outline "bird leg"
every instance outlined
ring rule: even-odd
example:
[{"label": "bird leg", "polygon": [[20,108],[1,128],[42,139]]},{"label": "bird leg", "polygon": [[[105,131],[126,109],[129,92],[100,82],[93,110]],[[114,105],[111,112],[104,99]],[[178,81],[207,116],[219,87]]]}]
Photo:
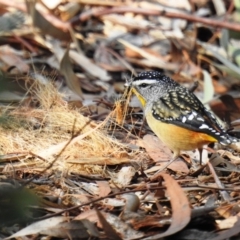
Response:
[{"label": "bird leg", "polygon": [[[156,179],[158,177],[159,173],[166,169],[170,165],[179,157],[180,153],[181,152],[174,152],[173,157],[167,164],[160,169],[152,176],[150,178],[151,181]],[[203,148],[198,148],[198,149],[200,156],[200,160],[199,158],[200,164],[201,166],[202,164],[202,160]]]},{"label": "bird leg", "polygon": [[203,148],[198,148],[198,149],[200,156],[200,160],[199,158],[200,162],[200,165],[202,165],[202,159],[203,155],[202,157],[203,153]]}]

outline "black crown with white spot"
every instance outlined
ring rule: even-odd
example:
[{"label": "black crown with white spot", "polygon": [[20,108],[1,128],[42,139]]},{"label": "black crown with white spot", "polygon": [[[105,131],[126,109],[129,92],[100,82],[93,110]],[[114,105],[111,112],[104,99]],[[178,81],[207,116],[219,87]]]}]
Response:
[{"label": "black crown with white spot", "polygon": [[160,82],[165,83],[169,85],[179,85],[178,83],[174,81],[169,77],[157,71],[145,71],[147,72],[142,72],[138,74],[138,76],[133,79],[133,81],[146,80],[146,79],[151,80],[158,80]]}]

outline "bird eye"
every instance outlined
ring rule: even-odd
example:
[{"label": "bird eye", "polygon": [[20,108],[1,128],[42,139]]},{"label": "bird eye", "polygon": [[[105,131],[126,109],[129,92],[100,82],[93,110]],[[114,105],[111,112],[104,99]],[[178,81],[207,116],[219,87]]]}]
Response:
[{"label": "bird eye", "polygon": [[148,84],[144,83],[143,83],[139,86],[142,88],[144,88],[148,86]]}]

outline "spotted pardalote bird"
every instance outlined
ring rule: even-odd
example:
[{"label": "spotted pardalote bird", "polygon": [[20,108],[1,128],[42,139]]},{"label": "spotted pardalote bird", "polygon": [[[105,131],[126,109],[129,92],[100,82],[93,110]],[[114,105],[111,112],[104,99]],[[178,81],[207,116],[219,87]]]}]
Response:
[{"label": "spotted pardalote bird", "polygon": [[146,119],[149,126],[152,130],[173,152],[173,158],[171,162],[179,156],[181,150],[189,150],[200,149],[200,164],[201,162],[201,157],[202,147],[207,144],[218,142],[224,145],[228,145],[234,142],[237,142],[237,139],[229,135],[218,122],[214,114],[207,110],[198,98],[193,93],[170,78],[156,71],[152,71],[148,72],[142,72],[130,82],[129,81],[126,85],[130,87],[137,97],[143,106]]}]

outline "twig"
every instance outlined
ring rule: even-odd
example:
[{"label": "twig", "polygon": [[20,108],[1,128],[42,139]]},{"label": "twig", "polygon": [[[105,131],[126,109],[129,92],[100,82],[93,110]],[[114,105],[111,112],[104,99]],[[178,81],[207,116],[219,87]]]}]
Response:
[{"label": "twig", "polygon": [[185,13],[179,12],[170,12],[163,10],[162,12],[161,10],[147,9],[133,7],[125,6],[125,7],[103,8],[105,9],[100,8],[96,8],[87,12],[82,13],[77,17],[76,17],[71,20],[71,24],[76,25],[79,21],[84,22],[91,18],[92,17],[100,17],[107,14],[118,13],[122,13],[131,12],[137,14],[156,16],[162,16],[170,18],[174,18],[183,19],[191,22],[202,23],[202,24],[214,27],[230,29],[236,31],[240,31],[240,24],[236,23],[237,22],[232,22],[217,20],[209,18],[205,18]]},{"label": "twig", "polygon": [[[219,179],[211,163],[212,162],[208,162],[207,164],[211,173],[212,173],[212,175],[218,187],[222,188],[224,187],[220,180]],[[222,190],[221,189],[220,193],[222,197],[225,201],[229,202],[231,199],[228,193],[226,192],[228,191]]]},{"label": "twig", "polygon": [[[166,189],[166,187],[164,186],[160,186],[156,187],[145,187],[129,190],[119,192],[110,194],[106,196],[97,198],[93,200],[71,207],[67,208],[55,213],[49,214],[45,216],[33,219],[37,221],[49,218],[60,215],[68,211],[71,211],[82,207],[88,205],[92,204],[105,199],[114,197],[118,195],[121,195],[126,193],[130,193],[142,191],[146,191],[155,190]],[[229,190],[227,191],[233,190],[239,192],[240,190],[240,189],[225,188],[221,188],[206,186],[200,186],[200,188],[207,189],[220,190],[218,191],[225,190]]]}]

